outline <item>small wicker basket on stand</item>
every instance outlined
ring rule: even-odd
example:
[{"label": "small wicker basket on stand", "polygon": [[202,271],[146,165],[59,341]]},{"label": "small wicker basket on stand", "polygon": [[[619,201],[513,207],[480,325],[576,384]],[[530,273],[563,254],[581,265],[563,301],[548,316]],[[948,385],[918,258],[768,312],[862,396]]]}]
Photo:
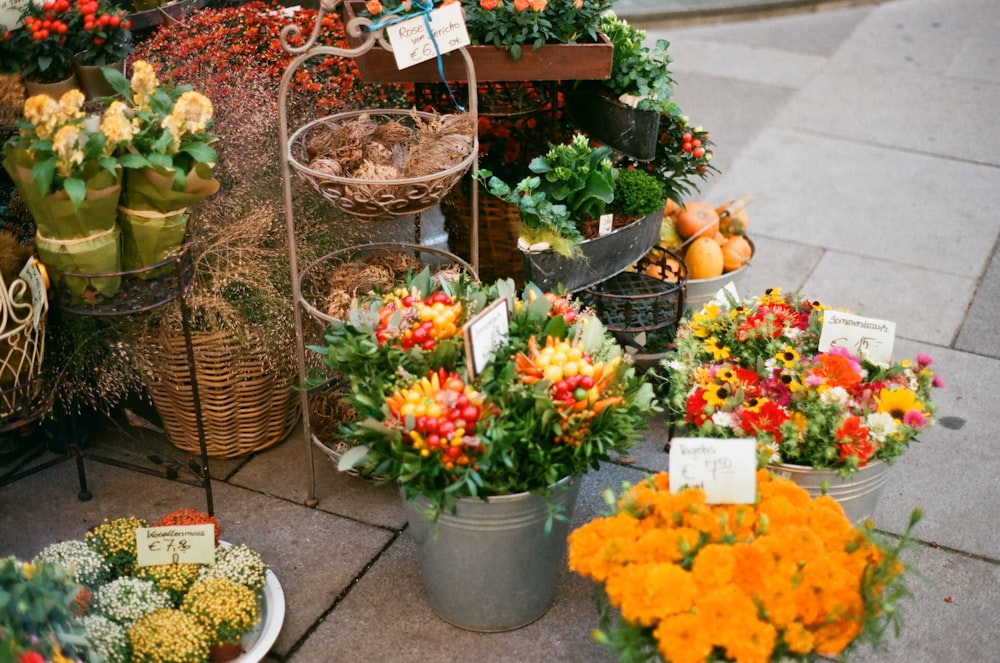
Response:
[{"label": "small wicker basket on stand", "polygon": [[[488,193],[481,185],[477,184],[479,188],[478,202],[479,212],[479,262],[478,271],[481,279],[488,282],[503,278],[512,278],[520,287],[524,282],[523,260],[517,244],[520,222],[519,212],[516,207]],[[442,200],[441,209],[445,219],[445,228],[448,233],[448,246],[451,251],[464,259],[470,260],[471,232],[472,222],[469,189],[471,185],[468,180],[464,180]]]}]

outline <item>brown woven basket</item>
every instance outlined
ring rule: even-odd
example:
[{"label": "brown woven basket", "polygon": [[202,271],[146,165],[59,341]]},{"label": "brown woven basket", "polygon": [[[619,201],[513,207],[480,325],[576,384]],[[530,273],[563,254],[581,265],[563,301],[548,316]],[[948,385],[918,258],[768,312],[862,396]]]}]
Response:
[{"label": "brown woven basket", "polygon": [[398,109],[384,109],[368,111],[352,111],[314,120],[296,131],[289,139],[288,150],[289,163],[299,177],[340,211],[354,217],[371,220],[396,218],[422,212],[436,206],[471,166],[478,152],[478,138],[474,135],[469,153],[456,164],[426,176],[395,179],[370,180],[334,175],[316,170],[309,166],[308,145],[311,137],[324,130],[328,124],[346,122],[364,115],[381,124],[392,120],[411,125],[416,118],[429,119],[434,118],[434,114]]},{"label": "brown woven basket", "polygon": [[298,376],[297,370],[290,358],[283,362],[260,348],[250,349],[230,331],[192,331],[192,338],[200,403],[194,403],[184,335],[174,333],[144,337],[141,351],[134,353],[171,444],[187,452],[200,453],[195,405],[200,406],[205,428],[206,445],[209,457],[232,458],[264,449],[284,439],[296,424],[300,413],[300,395],[293,388]]},{"label": "brown woven basket", "polygon": [[[503,278],[512,278],[520,286],[524,282],[523,259],[517,245],[520,222],[518,208],[490,194],[482,185],[477,183],[479,190],[478,197],[479,219],[479,260],[478,273],[481,281],[488,282]],[[464,179],[460,185],[455,187],[443,201],[441,207],[445,220],[445,227],[448,233],[448,246],[453,253],[466,260],[471,260],[471,238],[472,216],[470,182]]]}]

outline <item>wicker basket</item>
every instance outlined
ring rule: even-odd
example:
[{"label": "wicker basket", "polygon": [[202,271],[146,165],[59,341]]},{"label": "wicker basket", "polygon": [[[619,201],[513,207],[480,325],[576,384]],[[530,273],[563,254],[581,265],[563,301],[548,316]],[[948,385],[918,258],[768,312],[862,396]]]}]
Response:
[{"label": "wicker basket", "polygon": [[[524,282],[524,270],[522,256],[517,244],[520,224],[518,208],[488,193],[480,183],[479,188],[478,198],[479,218],[479,258],[478,273],[483,281],[490,282],[503,278],[512,278],[520,287]],[[471,233],[472,219],[470,183],[466,180],[452,190],[442,203],[441,209],[445,219],[445,228],[448,234],[448,246],[451,251],[466,260],[471,260]]]},{"label": "wicker basket", "polygon": [[208,456],[220,458],[236,457],[264,449],[284,439],[299,420],[301,400],[299,394],[293,387],[299,376],[291,357],[283,362],[261,348],[252,349],[228,330],[191,332],[198,384],[199,404],[194,402],[184,335],[175,333],[166,333],[142,338],[142,347],[134,354],[171,444],[189,453],[200,453],[196,406],[200,406],[204,424]]},{"label": "wicker basket", "polygon": [[331,123],[341,123],[366,115],[380,124],[393,120],[406,124],[413,124],[414,117],[429,120],[436,118],[434,114],[398,109],[386,109],[374,111],[353,111],[317,119],[298,129],[289,139],[289,163],[298,175],[337,209],[351,216],[369,219],[390,219],[419,213],[436,206],[470,167],[478,152],[478,140],[474,135],[469,153],[458,164],[426,176],[396,179],[370,180],[337,176],[309,168],[308,145],[311,137],[323,130]]}]

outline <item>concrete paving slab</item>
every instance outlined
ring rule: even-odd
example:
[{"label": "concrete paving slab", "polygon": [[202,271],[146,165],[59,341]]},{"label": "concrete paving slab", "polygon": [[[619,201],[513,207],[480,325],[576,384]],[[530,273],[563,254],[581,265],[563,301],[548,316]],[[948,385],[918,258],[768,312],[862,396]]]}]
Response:
[{"label": "concrete paving slab", "polygon": [[972,302],[955,343],[956,348],[976,354],[1000,358],[1000,336],[997,332],[1000,327],[1000,273],[1000,252],[995,251],[988,267],[976,290]]},{"label": "concrete paving slab", "polygon": [[[749,46],[737,43],[723,43],[686,38],[682,35],[671,39],[669,51],[674,61],[671,65],[673,71],[704,74],[729,77],[759,85],[782,87],[797,87],[803,85],[816,75],[827,59],[815,55],[791,53],[773,47]],[[738,102],[734,97],[730,103]]]},{"label": "concrete paving slab", "polygon": [[1000,378],[1000,361],[911,341],[899,340],[893,350],[896,358],[913,357],[919,352],[927,353],[935,360],[934,367],[946,384],[945,388],[934,390],[934,399],[938,406],[938,424],[925,432],[895,464],[884,494],[874,517],[879,527],[898,533],[902,531],[913,508],[922,507],[927,516],[919,531],[921,539],[993,559],[1000,559],[1000,531],[993,524],[993,506],[1000,503],[1000,465],[995,461],[1000,454],[1000,442],[996,434],[997,401],[993,387]]},{"label": "concrete paving slab", "polygon": [[712,200],[730,200],[750,192],[753,196],[754,233],[967,278],[977,278],[985,266],[1000,230],[989,210],[1000,180],[995,168],[782,129],[765,130],[706,191]]}]

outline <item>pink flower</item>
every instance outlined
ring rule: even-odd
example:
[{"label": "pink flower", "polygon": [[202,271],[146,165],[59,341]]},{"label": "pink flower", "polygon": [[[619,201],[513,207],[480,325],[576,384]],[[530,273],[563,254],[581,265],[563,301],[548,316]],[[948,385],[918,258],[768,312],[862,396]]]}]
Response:
[{"label": "pink flower", "polygon": [[945,382],[939,375],[935,374],[932,379],[932,386],[938,388],[945,388]]},{"label": "pink flower", "polygon": [[908,411],[903,418],[903,423],[914,428],[922,428],[926,423],[926,418],[923,412],[919,410],[914,409]]},{"label": "pink flower", "polygon": [[926,354],[922,353],[918,353],[915,358],[917,362],[920,367],[924,367],[929,366],[933,364],[933,358]]}]

